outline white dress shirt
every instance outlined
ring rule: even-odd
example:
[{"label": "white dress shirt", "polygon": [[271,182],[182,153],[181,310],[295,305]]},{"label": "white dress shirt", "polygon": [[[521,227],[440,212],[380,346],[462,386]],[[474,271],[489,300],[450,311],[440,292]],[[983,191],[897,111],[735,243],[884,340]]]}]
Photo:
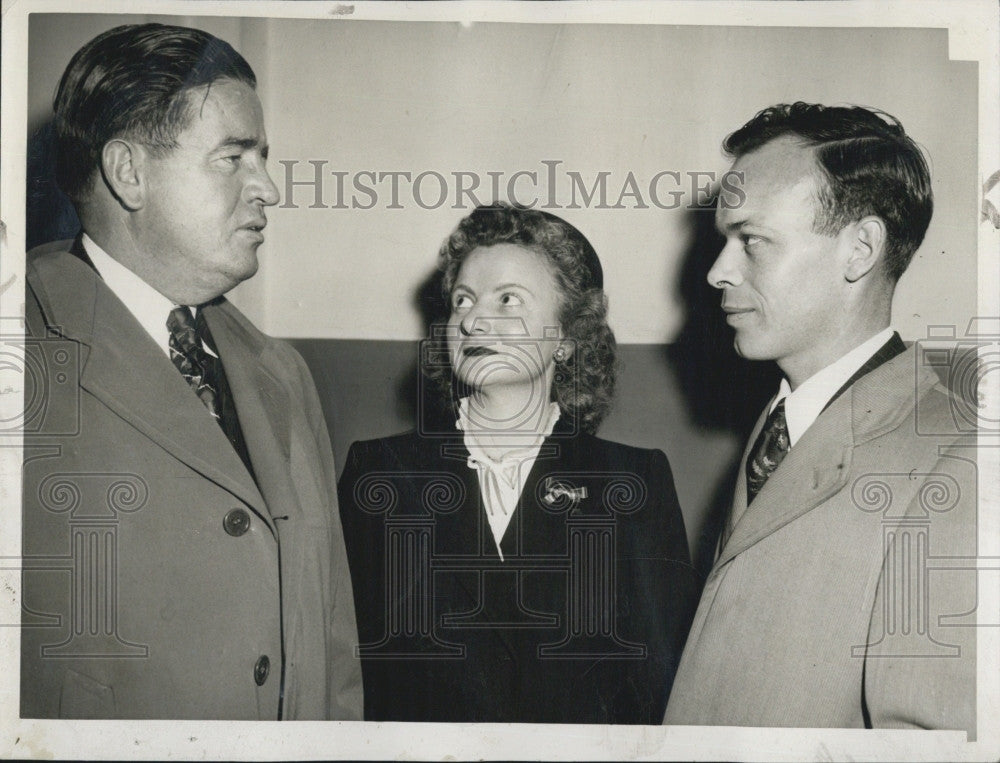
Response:
[{"label": "white dress shirt", "polygon": [[[84,249],[104,282],[132,314],[165,354],[170,358],[169,341],[170,333],[166,322],[171,310],[178,306],[143,280],[135,273],[113,258],[92,240],[87,234],[83,232],[82,241]],[[203,342],[203,348],[211,354],[215,354]]]},{"label": "white dress shirt", "polygon": [[789,436],[790,446],[794,446],[797,441],[814,422],[834,395],[895,333],[891,327],[883,330],[809,378],[792,392],[787,378],[783,378],[780,384],[778,394],[770,408],[769,414],[781,400],[785,399],[785,414]]},{"label": "white dress shirt", "polygon": [[487,454],[477,440],[474,426],[470,422],[468,398],[463,398],[460,402],[456,427],[463,431],[464,443],[470,454],[467,463],[468,467],[477,470],[481,496],[488,521],[501,561],[503,556],[500,544],[516,509],[527,478],[541,449],[544,439],[550,435],[560,415],[558,403],[550,402],[543,416],[541,432],[525,433],[525,438],[516,438],[514,447],[498,459]]}]

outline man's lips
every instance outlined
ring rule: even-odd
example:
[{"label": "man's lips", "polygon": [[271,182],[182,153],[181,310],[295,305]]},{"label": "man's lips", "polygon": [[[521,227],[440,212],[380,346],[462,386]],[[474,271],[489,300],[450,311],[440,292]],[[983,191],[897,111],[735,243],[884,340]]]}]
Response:
[{"label": "man's lips", "polygon": [[725,314],[727,323],[731,325],[735,325],[744,319],[744,317],[755,311],[753,308],[722,304],[722,309]]},{"label": "man's lips", "polygon": [[263,230],[267,223],[266,219],[259,219],[251,222],[238,228],[237,232],[246,234],[247,238],[253,243],[258,245],[264,242]]},{"label": "man's lips", "polygon": [[239,227],[239,230],[245,230],[260,234],[267,225],[267,219],[262,218],[251,221]]}]

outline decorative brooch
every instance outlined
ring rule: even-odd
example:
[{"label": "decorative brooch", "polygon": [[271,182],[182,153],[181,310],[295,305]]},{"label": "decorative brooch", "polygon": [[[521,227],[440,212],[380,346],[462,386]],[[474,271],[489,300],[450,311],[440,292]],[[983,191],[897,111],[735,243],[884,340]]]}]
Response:
[{"label": "decorative brooch", "polygon": [[551,478],[546,478],[544,485],[546,491],[542,499],[550,506],[562,497],[575,504],[588,497],[588,491],[586,487],[570,487],[565,484]]}]

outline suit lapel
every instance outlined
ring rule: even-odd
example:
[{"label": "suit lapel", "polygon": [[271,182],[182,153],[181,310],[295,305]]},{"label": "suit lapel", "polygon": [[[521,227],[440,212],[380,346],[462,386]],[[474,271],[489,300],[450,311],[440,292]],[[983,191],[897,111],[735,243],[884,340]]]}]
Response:
[{"label": "suit lapel", "polygon": [[[461,438],[456,437],[432,443],[433,457],[427,466],[431,472],[439,469],[455,474],[465,488],[465,502],[457,511],[436,516],[435,554],[463,557],[481,562],[487,560],[500,562],[482,503],[477,471],[467,466],[469,454]],[[463,591],[470,608],[464,612],[451,612],[451,616],[475,613],[475,621],[495,621],[498,616],[489,594],[488,576],[502,573],[480,569],[477,573],[458,572],[445,576]],[[468,640],[495,638],[510,655],[516,655],[516,650],[502,627],[483,629],[469,623],[452,621],[443,631],[444,639],[464,643]]]},{"label": "suit lapel", "polygon": [[[435,516],[436,535],[435,551],[450,556],[484,557],[497,554],[492,539],[483,533],[488,532],[476,471],[467,465],[468,452],[460,438],[450,438],[442,440],[431,440],[429,445],[433,450],[433,456],[424,466],[428,473],[441,471],[452,474],[462,483],[465,494],[465,502],[457,511]],[[472,590],[462,581],[463,586],[473,600],[478,599],[478,590]]]},{"label": "suit lapel", "polygon": [[[496,594],[497,575],[505,576],[514,585],[511,576],[521,574],[501,564],[482,502],[477,470],[467,467],[468,452],[462,439],[456,438],[438,446],[446,470],[458,473],[466,490],[466,503],[459,511],[438,518],[437,522],[443,542],[437,550],[445,554],[467,556],[484,561],[495,562],[497,566],[490,570],[485,563],[482,571],[475,575],[457,574],[452,577],[474,605],[480,608],[477,619],[493,622],[507,619],[505,594],[517,595],[517,591],[506,588],[500,595],[503,605],[490,597]],[[533,503],[534,485],[552,460],[553,448],[547,439],[526,483],[519,505],[501,542],[504,557],[508,559],[525,552],[525,533],[531,533],[532,516],[538,509]],[[515,657],[520,654],[517,638],[519,628],[493,627],[484,632],[484,637],[496,639],[508,653]],[[492,576],[492,595],[485,576]]]},{"label": "suit lapel", "polygon": [[906,350],[906,347],[898,333],[894,332],[888,341],[875,353],[842,385],[824,407],[825,411],[841,395],[850,388],[860,379],[867,374]]},{"label": "suit lapel", "polygon": [[580,471],[579,461],[574,457],[577,438],[549,438],[544,441],[525,482],[511,529],[504,537],[502,545],[505,554],[509,552],[531,555],[561,553],[565,552],[566,542],[566,516],[564,512],[555,513],[545,510],[539,500],[540,491],[539,484],[550,474],[565,473],[570,470]]},{"label": "suit lapel", "polygon": [[718,564],[722,564],[795,519],[810,511],[842,487],[847,481],[853,448],[849,395],[846,396],[816,421],[789,452],[750,505],[746,507],[746,486],[745,469],[741,466],[733,510],[742,507],[727,543],[722,549]]},{"label": "suit lapel", "polygon": [[[878,354],[885,352],[889,359],[882,357],[878,366],[864,375],[828,406],[791,450],[749,507],[746,507],[745,473],[746,451],[743,456],[733,509],[736,520],[728,541],[722,549],[716,565],[721,565],[790,522],[816,507],[846,485],[850,475],[854,447],[897,426],[912,410],[916,397],[937,381],[933,372],[923,367],[914,375],[914,349],[898,352],[895,341],[890,341]],[[762,425],[763,415],[749,441],[753,442]]]},{"label": "suit lapel", "polygon": [[39,286],[48,325],[59,333],[84,345],[80,385],[120,417],[187,465],[235,495],[266,517],[264,502],[251,477],[221,430],[166,356],[126,308],[87,264],[68,252],[61,257],[47,260],[33,269],[34,284]]},{"label": "suit lapel", "polygon": [[268,367],[277,363],[259,332],[251,331],[237,316],[229,302],[222,300],[202,308],[225,371],[258,485],[266,500],[271,516],[296,516],[302,511],[295,499],[296,493],[288,466],[290,456],[290,430],[288,393]]}]

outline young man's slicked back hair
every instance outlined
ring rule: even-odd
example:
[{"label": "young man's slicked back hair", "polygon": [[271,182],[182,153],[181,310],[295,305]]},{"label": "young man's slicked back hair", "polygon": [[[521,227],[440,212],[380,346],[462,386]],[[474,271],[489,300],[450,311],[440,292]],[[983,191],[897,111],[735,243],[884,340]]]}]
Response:
[{"label": "young man's slicked back hair", "polygon": [[243,82],[254,88],[257,80],[247,61],[227,43],[201,30],[158,24],[117,26],[90,41],[73,56],[58,86],[54,104],[56,140],[56,178],[61,189],[75,202],[87,197],[94,176],[99,170],[102,149],[108,141],[118,137],[134,139],[157,151],[167,151],[176,146],[176,136],[187,126],[192,113],[188,99],[189,91],[225,78]]},{"label": "young man's slicked back hair", "polygon": [[928,165],[921,150],[905,132],[898,119],[881,111],[858,107],[835,107],[797,102],[767,107],[726,138],[722,146],[729,155],[738,158],[781,136],[794,136],[813,149],[825,182],[815,223],[816,231],[832,235],[848,224],[868,215],[878,216],[886,224],[885,271],[894,282],[902,275],[923,239],[932,216],[933,202]]}]

